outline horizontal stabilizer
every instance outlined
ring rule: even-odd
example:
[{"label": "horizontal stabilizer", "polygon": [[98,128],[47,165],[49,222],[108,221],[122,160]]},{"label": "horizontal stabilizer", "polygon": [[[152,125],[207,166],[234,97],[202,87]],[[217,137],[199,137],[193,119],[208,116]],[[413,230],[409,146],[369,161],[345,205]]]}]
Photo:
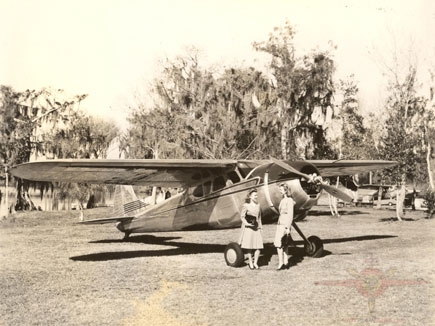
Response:
[{"label": "horizontal stabilizer", "polygon": [[133,219],[135,217],[112,217],[110,218],[96,219],[79,222],[77,223],[80,224],[103,224],[121,222],[127,222]]}]

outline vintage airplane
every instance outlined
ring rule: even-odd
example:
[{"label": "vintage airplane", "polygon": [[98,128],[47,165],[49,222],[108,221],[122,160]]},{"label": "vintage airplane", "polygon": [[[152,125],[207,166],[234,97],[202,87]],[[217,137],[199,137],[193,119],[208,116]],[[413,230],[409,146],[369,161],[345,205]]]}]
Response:
[{"label": "vintage airplane", "polygon": [[[281,199],[278,184],[284,182],[291,188],[295,202],[295,216],[293,227],[304,241],[304,248],[307,255],[316,257],[321,255],[323,248],[322,240],[315,236],[306,237],[296,223],[304,218],[309,210],[316,204],[322,189],[341,200],[351,201],[352,197],[340,190],[325,183],[321,178],[343,175],[352,175],[368,171],[381,169],[393,166],[397,162],[385,161],[313,160],[309,161],[282,161],[271,158],[267,160],[180,160],[174,159],[150,160],[53,160],[25,163],[12,168],[11,172],[14,176],[28,180],[41,181],[74,182],[175,187],[183,190],[169,199],[154,205],[147,205],[136,197],[131,186],[116,187],[114,208],[115,217],[84,221],[83,224],[98,224],[115,222],[118,229],[125,234],[125,239],[132,233],[230,228],[239,227],[241,223],[240,214],[241,208],[250,189],[257,188],[263,224],[276,222],[278,215],[277,208]],[[233,242],[225,248],[225,260],[229,266],[240,266],[244,260],[243,251],[237,243]]]}]

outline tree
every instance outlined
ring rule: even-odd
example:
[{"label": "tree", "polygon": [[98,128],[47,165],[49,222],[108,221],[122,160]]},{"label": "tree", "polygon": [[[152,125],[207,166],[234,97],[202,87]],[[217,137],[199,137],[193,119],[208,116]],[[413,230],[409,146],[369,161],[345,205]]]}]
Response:
[{"label": "tree", "polygon": [[[0,127],[0,154],[4,163],[8,165],[14,165],[30,161],[31,157],[45,156],[52,158],[100,158],[105,156],[110,143],[117,136],[118,131],[113,123],[105,122],[88,116],[79,110],[80,102],[85,99],[87,95],[78,95],[66,98],[61,90],[54,91],[47,89],[18,92],[7,86],[1,86]],[[51,188],[44,184],[31,183],[17,179],[17,201],[15,205],[16,209],[32,209],[33,205],[28,194],[29,186],[38,187],[43,191]],[[60,192],[61,197],[73,197],[83,201],[83,195],[99,187],[94,186],[72,185],[61,185]]]},{"label": "tree", "polygon": [[79,110],[71,113],[62,125],[58,125],[44,134],[42,139],[44,154],[57,158],[103,158],[107,155],[107,151],[111,142],[118,136],[119,131],[114,123],[101,120],[87,115],[83,112]]},{"label": "tree", "polygon": [[385,108],[387,114],[388,124],[386,124],[380,149],[380,154],[383,159],[397,161],[398,165],[392,168],[384,170],[384,174],[397,184],[401,186],[397,196],[396,213],[399,221],[403,212],[403,203],[405,192],[405,184],[407,179],[414,179],[418,170],[418,165],[421,161],[421,155],[419,152],[420,144],[419,137],[420,133],[416,132],[414,122],[418,120],[419,114],[426,105],[426,99],[416,94],[416,68],[410,67],[409,71],[402,82],[397,77],[389,86],[389,90],[390,94],[387,100]]},{"label": "tree", "polygon": [[370,159],[374,158],[373,152],[374,144],[371,130],[364,125],[364,119],[360,112],[359,105],[357,97],[358,93],[358,86],[351,75],[347,80],[340,80],[339,89],[343,95],[338,116],[341,121],[341,135],[339,141],[339,158],[346,159]]},{"label": "tree", "polygon": [[429,91],[429,97],[426,105],[420,106],[419,118],[415,122],[415,126],[421,126],[416,128],[420,128],[422,144],[422,151],[426,159],[427,174],[429,182],[429,186],[431,191],[435,191],[435,184],[432,171],[431,161],[433,154],[433,145],[435,142],[435,75],[432,71],[430,72],[431,78],[431,85]]},{"label": "tree", "polygon": [[266,42],[254,42],[254,49],[271,55],[270,68],[274,78],[273,84],[276,92],[276,102],[280,133],[281,155],[284,160],[291,155],[302,158],[314,158],[319,157],[324,158],[333,154],[325,138],[325,120],[329,120],[333,116],[332,101],[335,88],[332,78],[334,70],[334,63],[328,52],[317,51],[305,56],[301,59],[296,58],[293,40],[295,33],[292,26],[287,21],[284,27],[274,29]]},{"label": "tree", "polygon": [[269,131],[259,122],[258,115],[266,116],[269,99],[270,85],[260,72],[252,68],[229,68],[218,74],[199,66],[197,56],[191,55],[184,57],[178,57],[175,61],[167,62],[161,77],[155,81],[153,91],[157,96],[153,108],[148,108],[141,104],[137,105],[131,112],[129,120],[131,125],[122,141],[122,148],[127,152],[129,157],[183,157],[216,159],[221,158],[246,158],[268,148],[267,144],[263,143],[264,133]]},{"label": "tree", "polygon": [[141,101],[132,107],[129,119],[130,127],[121,138],[121,147],[128,157],[166,158],[170,157],[209,158],[263,158],[269,155],[287,158],[290,154],[302,158],[331,157],[335,156],[325,137],[326,123],[333,115],[331,104],[334,88],[332,80],[334,64],[328,53],[315,52],[299,60],[295,60],[293,42],[293,28],[288,24],[281,29],[277,28],[268,41],[254,44],[255,49],[271,54],[272,59],[269,68],[273,73],[272,78],[267,77],[261,72],[251,67],[230,67],[220,71],[213,71],[200,66],[197,52],[194,51],[165,63],[162,74],[154,82],[150,94],[154,99],[154,103],[145,105]]},{"label": "tree", "polygon": [[29,161],[31,155],[38,156],[39,153],[45,152],[44,145],[45,135],[51,133],[56,126],[65,125],[69,115],[80,105],[80,102],[88,95],[78,95],[65,100],[55,97],[63,94],[61,90],[55,92],[47,89],[18,92],[7,86],[0,86],[1,101],[0,112],[1,119],[0,122],[0,154],[4,162],[8,162],[9,166]]},{"label": "tree", "polygon": [[[54,91],[45,88],[38,91],[34,90],[27,90],[23,92],[18,92],[7,86],[0,86],[1,103],[0,110],[0,153],[2,160],[6,167],[22,163],[29,161],[32,155],[36,156],[43,151],[43,134],[50,131],[52,126],[56,125],[59,121],[63,121],[68,114],[87,96],[85,95],[78,95],[62,101],[61,96],[62,90]],[[32,208],[33,203],[29,202],[28,190],[29,184],[18,179],[17,186],[17,200],[15,206],[18,209]],[[6,172],[7,180],[9,177]]]},{"label": "tree", "polygon": [[[91,158],[95,159],[106,157],[108,149],[111,143],[119,134],[119,130],[113,122],[108,122],[89,116],[79,110],[71,113],[68,117],[66,124],[53,128],[50,133],[44,134],[44,150],[47,155],[57,158],[72,158],[70,159]],[[67,198],[69,204],[72,199],[78,200],[82,209],[84,206],[84,202],[88,201],[88,208],[91,208],[90,201],[95,192],[101,192],[106,190],[105,186],[99,185],[60,183],[57,186],[57,196],[62,200]]]}]

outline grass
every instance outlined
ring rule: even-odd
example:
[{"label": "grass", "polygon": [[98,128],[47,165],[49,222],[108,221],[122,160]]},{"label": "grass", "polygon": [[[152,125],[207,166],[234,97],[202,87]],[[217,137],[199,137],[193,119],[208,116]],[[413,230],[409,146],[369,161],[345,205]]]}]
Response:
[{"label": "grass", "polygon": [[[121,241],[122,235],[113,225],[89,226],[76,225],[78,212],[34,212],[20,213],[0,222],[0,325],[275,325],[434,325],[435,243],[434,220],[424,219],[424,212],[407,212],[405,221],[399,222],[394,219],[394,211],[365,208],[346,208],[341,210],[341,218],[331,217],[324,206],[313,212],[299,225],[306,235],[317,235],[325,241],[325,255],[319,259],[304,256],[299,235],[292,233],[299,247],[292,249],[291,269],[276,272],[277,258],[273,244],[275,225],[266,225],[262,234],[266,244],[260,260],[261,269],[253,272],[246,267],[232,268],[225,266],[223,252],[226,244],[239,238],[239,230],[197,231],[133,235],[128,243]],[[89,219],[110,215],[108,207],[85,211],[85,217]],[[364,279],[367,292],[360,293],[355,286],[345,286],[333,281],[354,281]],[[397,282],[375,295],[373,291],[384,281]]]}]

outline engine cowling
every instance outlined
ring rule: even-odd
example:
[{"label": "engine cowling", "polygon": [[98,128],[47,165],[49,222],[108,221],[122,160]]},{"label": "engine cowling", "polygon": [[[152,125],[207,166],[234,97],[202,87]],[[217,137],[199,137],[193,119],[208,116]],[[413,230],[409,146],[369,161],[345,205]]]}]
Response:
[{"label": "engine cowling", "polygon": [[[264,223],[276,221],[279,215],[278,210],[282,196],[279,190],[279,184],[286,183],[292,191],[292,196],[295,201],[295,221],[302,220],[307,214],[308,210],[312,208],[317,202],[321,190],[319,187],[292,173],[273,163],[267,163],[257,167],[251,171],[247,178],[259,178],[261,186],[258,192],[258,198],[262,212],[262,219]],[[319,172],[315,166],[303,161],[292,162],[287,160],[286,163],[301,172],[307,174],[311,174],[315,173],[319,176]]]}]

